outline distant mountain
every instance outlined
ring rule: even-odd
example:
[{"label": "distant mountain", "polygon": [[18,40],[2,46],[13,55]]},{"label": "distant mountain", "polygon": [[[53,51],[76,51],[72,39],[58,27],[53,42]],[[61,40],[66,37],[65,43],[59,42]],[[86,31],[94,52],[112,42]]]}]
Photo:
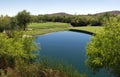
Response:
[{"label": "distant mountain", "polygon": [[114,15],[119,15],[120,13],[120,11],[116,10],[114,11],[110,11],[98,13],[97,13],[93,15],[99,15],[107,13],[116,14]]},{"label": "distant mountain", "polygon": [[[115,11],[110,11],[102,12],[94,14],[87,14],[90,15],[101,15],[107,13],[116,14],[114,15],[119,15],[120,13],[120,11],[118,10],[113,10]],[[74,15],[63,12],[59,12],[57,13],[47,14],[45,15],[54,16],[72,16]],[[83,16],[82,14],[81,16]],[[86,16],[86,15],[85,14],[85,16]]]},{"label": "distant mountain", "polygon": [[72,14],[69,14],[64,12],[60,12],[58,13],[48,14],[46,15],[55,16],[72,16]]}]

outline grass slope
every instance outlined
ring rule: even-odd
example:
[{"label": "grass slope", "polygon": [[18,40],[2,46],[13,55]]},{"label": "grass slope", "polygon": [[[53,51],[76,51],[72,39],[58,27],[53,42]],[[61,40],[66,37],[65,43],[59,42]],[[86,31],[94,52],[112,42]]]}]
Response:
[{"label": "grass slope", "polygon": [[26,34],[35,36],[33,35],[39,35],[48,33],[53,32],[59,31],[68,30],[71,28],[71,25],[66,23],[52,22],[48,22],[44,23],[32,23],[28,25],[28,30],[24,33]]},{"label": "grass slope", "polygon": [[100,27],[96,26],[88,26],[84,27],[73,27],[72,29],[80,30],[84,30],[89,32],[96,33],[104,29],[103,28],[103,27],[98,26]]},{"label": "grass slope", "polygon": [[29,30],[25,31],[25,34],[34,36],[39,35],[40,35],[53,32],[62,31],[72,29],[80,30],[84,30],[89,32],[96,33],[104,29],[102,28],[104,27],[96,26],[92,26],[78,27],[73,27],[69,24],[67,23],[53,22],[47,22],[45,23],[31,23],[28,25],[28,29]]}]

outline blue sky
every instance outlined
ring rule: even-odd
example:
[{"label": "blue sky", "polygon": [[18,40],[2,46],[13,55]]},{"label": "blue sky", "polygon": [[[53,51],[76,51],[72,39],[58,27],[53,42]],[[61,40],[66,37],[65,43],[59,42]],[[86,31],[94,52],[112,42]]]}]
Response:
[{"label": "blue sky", "polygon": [[7,14],[11,16],[12,16],[16,15],[19,11],[26,10],[30,12],[32,13],[30,14],[47,14],[60,12],[64,12],[72,14],[92,14],[106,11],[119,10],[120,10],[120,0],[0,0],[0,16],[1,14],[5,15]]}]

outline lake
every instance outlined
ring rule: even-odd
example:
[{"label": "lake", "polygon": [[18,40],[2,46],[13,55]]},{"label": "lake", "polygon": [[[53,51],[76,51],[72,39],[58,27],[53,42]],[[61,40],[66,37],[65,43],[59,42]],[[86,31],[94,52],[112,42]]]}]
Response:
[{"label": "lake", "polygon": [[86,64],[85,65],[86,55],[86,48],[87,44],[90,40],[91,39],[91,35],[83,33],[78,32],[66,31],[60,31],[62,32],[58,32],[47,34],[40,36],[37,37],[36,40],[37,43],[40,43],[40,49],[41,47],[40,53],[41,55],[54,58],[60,60],[62,60],[68,63],[73,65],[76,69],[77,70],[81,73],[85,73],[89,76],[87,77],[110,77],[110,75],[104,70],[103,69],[99,72],[94,75],[92,73],[88,68]]}]

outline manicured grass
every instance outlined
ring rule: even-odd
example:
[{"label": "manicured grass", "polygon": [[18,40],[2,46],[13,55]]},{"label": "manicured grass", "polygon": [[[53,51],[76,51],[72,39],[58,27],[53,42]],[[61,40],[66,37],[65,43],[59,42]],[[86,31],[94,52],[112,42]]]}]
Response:
[{"label": "manicured grass", "polygon": [[72,29],[80,30],[84,30],[89,32],[96,33],[103,30],[103,27],[97,26],[87,26],[83,27],[73,27]]},{"label": "manicured grass", "polygon": [[32,23],[28,25],[28,29],[25,33],[25,34],[32,35],[34,36],[35,34],[35,36],[38,35],[49,33],[59,31],[69,30],[71,27],[71,25],[67,23],[51,22],[48,22],[44,23]]},{"label": "manicured grass", "polygon": [[45,23],[32,23],[28,25],[28,28],[37,29],[43,29],[56,28],[66,28],[70,27],[70,24],[57,22],[47,22]]},{"label": "manicured grass", "polygon": [[40,35],[53,32],[62,31],[72,29],[80,30],[84,30],[89,32],[96,33],[104,29],[102,28],[104,27],[96,26],[92,26],[78,27],[73,27],[69,24],[67,23],[53,22],[47,22],[45,23],[31,23],[28,25],[28,29],[29,30],[25,31],[25,34],[34,36],[39,35]]}]

